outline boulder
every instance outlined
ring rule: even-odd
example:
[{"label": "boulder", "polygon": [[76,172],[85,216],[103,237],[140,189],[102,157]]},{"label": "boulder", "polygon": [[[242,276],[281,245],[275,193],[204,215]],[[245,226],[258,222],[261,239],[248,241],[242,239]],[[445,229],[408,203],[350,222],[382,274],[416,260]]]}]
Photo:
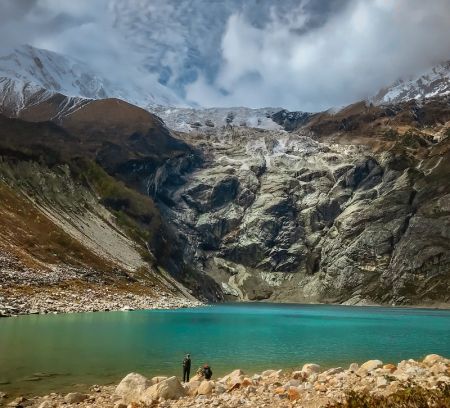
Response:
[{"label": "boulder", "polygon": [[164,380],[159,383],[153,385],[141,394],[140,400],[143,404],[150,405],[155,401],[160,399],[164,400],[173,399],[178,399],[186,395],[186,391],[183,387],[179,380],[174,376]]},{"label": "boulder", "polygon": [[223,377],[220,381],[220,382],[228,384],[229,383],[233,380],[237,379],[245,374],[244,373],[242,370],[238,369],[236,370],[235,370],[229,374]]},{"label": "boulder", "polygon": [[348,370],[351,372],[355,372],[358,371],[359,367],[360,366],[356,363],[351,363]]},{"label": "boulder", "polygon": [[161,376],[156,376],[151,379],[152,386],[153,385],[159,383],[164,380],[168,378],[169,377]]},{"label": "boulder", "polygon": [[201,382],[197,390],[197,394],[200,395],[209,395],[212,393],[214,386],[213,382],[206,380],[205,380]]},{"label": "boulder", "polygon": [[119,397],[126,403],[136,402],[139,401],[141,395],[146,389],[152,385],[152,382],[145,377],[140,374],[136,373],[131,373],[124,377],[121,381],[116,388],[115,395]]},{"label": "boulder", "polygon": [[283,370],[267,370],[263,372],[262,371],[261,376],[264,378],[271,378],[275,379],[279,378],[282,371]]},{"label": "boulder", "polygon": [[186,392],[189,396],[193,396],[197,395],[197,391],[201,383],[200,381],[191,381],[188,383],[184,384],[184,387]]},{"label": "boulder", "polygon": [[376,386],[379,388],[385,388],[388,384],[388,380],[383,376],[379,376],[381,377],[377,377],[376,382]]},{"label": "boulder", "polygon": [[218,383],[216,383],[215,386],[214,390],[216,394],[222,394],[226,392],[227,390],[222,384]]},{"label": "boulder", "polygon": [[298,388],[293,386],[290,386],[288,390],[288,397],[290,401],[295,401],[299,399],[300,399],[300,393]]},{"label": "boulder", "polygon": [[45,400],[37,407],[40,408],[54,408],[56,405],[54,401],[49,400]]},{"label": "boulder", "polygon": [[263,377],[266,378],[272,375],[277,371],[273,370],[266,370],[261,373],[262,378]]},{"label": "boulder", "polygon": [[198,374],[197,374],[191,378],[189,382],[200,382],[204,380],[204,377],[202,375]]},{"label": "boulder", "polygon": [[15,399],[7,404],[7,406],[12,408],[21,407],[27,402],[26,398],[25,398],[21,396]]},{"label": "boulder", "polygon": [[384,366],[383,364],[383,369],[388,371],[392,373],[397,369],[396,365],[392,364],[385,364]]},{"label": "boulder", "polygon": [[345,370],[341,367],[336,367],[338,368],[332,368],[328,370],[323,373],[326,376],[332,376],[336,374],[338,374],[344,371]]},{"label": "boulder", "polygon": [[302,367],[302,371],[308,376],[314,373],[319,373],[321,368],[320,365],[311,363],[307,364],[306,364]]},{"label": "boulder", "polygon": [[88,395],[82,393],[76,392],[71,392],[73,393],[69,393],[64,397],[64,401],[69,404],[73,404],[78,403],[85,401],[88,397]]},{"label": "boulder", "polygon": [[368,371],[366,372],[370,372],[383,366],[383,362],[379,360],[370,360],[361,365],[361,369],[364,369]]},{"label": "boulder", "polygon": [[253,385],[253,381],[250,378],[246,377],[242,379],[241,384],[242,387],[248,387],[252,385]]},{"label": "boulder", "polygon": [[429,355],[428,355],[424,358],[423,363],[428,366],[432,366],[438,363],[445,363],[443,364],[449,363],[449,360],[439,355],[435,354],[431,354]]},{"label": "boulder", "polygon": [[292,378],[296,380],[300,380],[303,381],[305,379],[306,373],[302,371],[294,371],[292,374]]}]

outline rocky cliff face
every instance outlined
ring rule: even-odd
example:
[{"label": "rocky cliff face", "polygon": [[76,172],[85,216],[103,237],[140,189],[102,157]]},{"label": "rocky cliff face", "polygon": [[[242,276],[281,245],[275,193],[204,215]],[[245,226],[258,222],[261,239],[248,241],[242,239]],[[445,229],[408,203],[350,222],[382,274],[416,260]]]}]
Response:
[{"label": "rocky cliff face", "polygon": [[310,302],[335,302],[351,304],[380,303],[407,304],[444,303],[449,301],[450,266],[449,235],[450,220],[449,149],[448,127],[441,125],[449,120],[449,105],[446,99],[420,106],[409,104],[391,107],[389,113],[381,108],[357,104],[335,114],[291,115],[295,123],[287,125],[293,132],[229,127],[179,136],[203,151],[205,162],[199,170],[193,172],[186,183],[170,191],[162,210],[185,242],[184,258],[214,278],[229,299]]}]

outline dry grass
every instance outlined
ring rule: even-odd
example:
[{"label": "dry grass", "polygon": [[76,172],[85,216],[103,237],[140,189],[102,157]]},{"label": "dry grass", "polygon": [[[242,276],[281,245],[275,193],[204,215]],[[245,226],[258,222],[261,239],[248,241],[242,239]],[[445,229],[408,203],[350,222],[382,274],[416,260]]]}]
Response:
[{"label": "dry grass", "polygon": [[78,267],[91,267],[106,272],[112,270],[115,266],[104,259],[96,255],[56,225],[33,205],[31,201],[0,181],[0,229],[2,233],[0,237],[0,246],[13,253],[25,265],[31,268],[45,268],[45,264],[59,265],[63,264]]},{"label": "dry grass", "polygon": [[344,402],[329,404],[328,408],[450,408],[450,386],[442,384],[439,388],[433,390],[429,390],[419,387],[412,387],[401,390],[389,396],[375,396],[368,393],[357,393],[351,392],[346,398]]}]

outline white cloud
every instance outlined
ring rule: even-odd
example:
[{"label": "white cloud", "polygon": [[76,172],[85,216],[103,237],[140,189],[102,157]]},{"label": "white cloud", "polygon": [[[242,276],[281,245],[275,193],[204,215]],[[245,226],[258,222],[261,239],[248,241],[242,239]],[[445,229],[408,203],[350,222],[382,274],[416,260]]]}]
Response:
[{"label": "white cloud", "polygon": [[[211,105],[285,106],[292,109],[317,110],[348,103],[364,98],[374,93],[381,87],[406,74],[414,74],[441,60],[450,58],[450,43],[447,39],[450,32],[450,4],[445,0],[435,0],[426,4],[418,0],[399,0],[395,2],[384,0],[355,0],[342,12],[329,19],[324,25],[299,36],[295,31],[301,24],[298,20],[288,22],[275,19],[263,28],[254,28],[242,14],[235,14],[230,17],[222,42],[224,63],[214,82],[207,85],[203,78],[187,87],[187,97],[200,104]],[[218,92],[219,88],[227,91],[226,97]]]}]

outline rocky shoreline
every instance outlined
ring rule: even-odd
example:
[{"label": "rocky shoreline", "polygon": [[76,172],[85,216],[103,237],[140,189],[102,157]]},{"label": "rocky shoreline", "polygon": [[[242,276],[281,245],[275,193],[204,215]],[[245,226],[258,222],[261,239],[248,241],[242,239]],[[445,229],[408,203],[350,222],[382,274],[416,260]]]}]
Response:
[{"label": "rocky shoreline", "polygon": [[45,408],[65,407],[94,408],[114,407],[119,408],[156,407],[167,408],[175,407],[182,408],[218,407],[233,408],[242,406],[259,408],[288,407],[331,407],[345,402],[351,392],[376,398],[385,398],[405,392],[409,395],[415,390],[419,390],[434,399],[441,398],[439,392],[444,389],[445,401],[440,401],[440,407],[446,407],[448,392],[450,385],[450,360],[438,355],[432,354],[425,357],[422,361],[404,360],[397,364],[385,364],[379,360],[370,360],[361,365],[353,363],[346,369],[339,367],[323,371],[318,364],[306,364],[298,371],[268,370],[261,373],[247,376],[243,371],[238,369],[223,377],[208,381],[197,375],[193,377],[189,383],[182,384],[177,377],[155,377],[150,379],[136,373],[130,373],[116,386],[92,386],[88,393],[72,392],[65,395],[53,393],[42,397],[18,397],[8,402],[5,395],[0,392],[0,406],[2,398],[8,408],[32,407]]},{"label": "rocky shoreline", "polygon": [[75,291],[69,288],[43,288],[39,291],[30,292],[30,288],[26,294],[21,291],[0,291],[0,317],[8,317],[31,314],[52,314],[109,311],[127,311],[145,309],[173,309],[203,306],[205,304],[197,300],[175,295],[170,293],[161,292],[148,294],[111,288],[93,286]]}]

